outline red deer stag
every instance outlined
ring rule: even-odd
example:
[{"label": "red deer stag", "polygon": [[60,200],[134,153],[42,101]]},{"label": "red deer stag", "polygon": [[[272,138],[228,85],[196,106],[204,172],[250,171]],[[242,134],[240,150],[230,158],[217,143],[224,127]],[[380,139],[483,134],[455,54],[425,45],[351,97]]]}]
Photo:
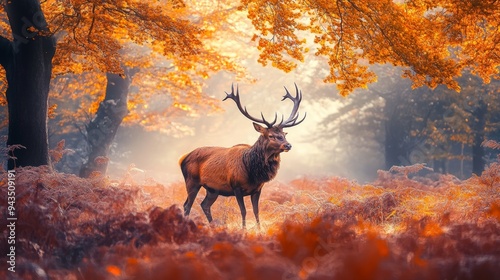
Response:
[{"label": "red deer stag", "polygon": [[[277,113],[273,122],[268,122],[261,113],[262,119],[252,117],[242,105],[240,101],[238,87],[235,95],[233,85],[231,95],[226,92],[226,96],[223,100],[230,99],[234,100],[240,112],[246,117],[252,121],[255,129],[260,135],[256,143],[252,146],[244,144],[236,145],[230,148],[216,147],[200,147],[181,157],[179,162],[185,181],[188,196],[184,204],[184,212],[185,216],[189,215],[192,205],[201,187],[206,188],[206,196],[200,204],[209,222],[212,222],[211,207],[219,195],[226,196],[235,196],[241,212],[243,229],[245,225],[246,210],[243,197],[250,195],[254,213],[257,224],[260,228],[258,202],[263,184],[274,178],[279,167],[281,152],[288,152],[292,146],[287,142],[283,128],[290,127],[300,124],[305,118],[307,114],[298,122],[298,109],[303,96],[295,84],[296,96],[292,96],[285,87],[286,93],[282,100],[289,99],[293,101],[293,108],[289,118],[277,124]],[[257,124],[265,124],[266,128]]]}]

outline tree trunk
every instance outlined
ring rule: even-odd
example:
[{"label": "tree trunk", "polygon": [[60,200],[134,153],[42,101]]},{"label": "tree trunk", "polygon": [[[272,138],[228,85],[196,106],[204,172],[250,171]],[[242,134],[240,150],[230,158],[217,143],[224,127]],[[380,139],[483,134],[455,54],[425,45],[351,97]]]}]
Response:
[{"label": "tree trunk", "polygon": [[88,149],[89,153],[87,161],[81,167],[79,177],[88,177],[94,172],[98,172],[104,175],[107,171],[108,161],[107,157],[112,143],[119,127],[124,117],[128,114],[127,103],[129,88],[131,82],[132,74],[127,71],[125,76],[116,74],[107,73],[107,84],[105,98],[100,104],[95,116],[86,127]]},{"label": "tree trunk", "polygon": [[405,135],[405,131],[400,119],[398,120],[395,105],[395,101],[390,99],[386,99],[386,104],[384,109],[385,121],[385,137],[384,144],[385,166],[387,170],[393,166],[404,165],[408,165],[407,160],[406,152],[403,146],[403,143]]},{"label": "tree trunk", "polygon": [[472,158],[473,156],[472,163],[472,172],[477,175],[481,175],[484,169],[485,164],[484,157],[484,148],[480,145],[483,143],[485,135],[485,131],[486,117],[487,107],[486,103],[482,100],[479,101],[479,106],[474,110],[473,114],[475,121],[473,129],[474,135],[474,141],[472,149]]},{"label": "tree trunk", "polygon": [[402,161],[401,162],[402,156],[402,152],[400,148],[400,140],[393,134],[394,130],[391,128],[390,124],[386,124],[385,131],[385,140],[384,144],[385,148],[385,165],[386,169],[390,169],[393,166],[397,165],[401,165]]},{"label": "tree trunk", "polygon": [[9,169],[22,166],[37,166],[49,164],[47,126],[48,96],[52,70],[52,61],[55,51],[55,42],[48,29],[39,1],[35,0],[17,0],[15,1],[7,1],[5,5],[12,31],[14,41],[12,42],[2,37],[0,41],[0,62],[6,72],[8,86],[6,94],[8,104],[9,124],[7,145],[22,145],[26,149],[16,149],[9,159],[8,164]]}]

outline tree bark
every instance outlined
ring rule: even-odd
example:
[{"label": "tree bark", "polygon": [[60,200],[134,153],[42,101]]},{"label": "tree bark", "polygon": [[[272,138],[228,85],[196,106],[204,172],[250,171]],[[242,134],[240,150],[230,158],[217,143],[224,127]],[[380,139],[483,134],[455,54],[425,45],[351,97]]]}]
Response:
[{"label": "tree bark", "polygon": [[392,166],[399,165],[403,165],[406,158],[404,149],[402,146],[403,138],[402,134],[402,130],[399,126],[398,120],[390,119],[386,120],[385,129],[385,144],[384,142],[385,150],[385,163],[386,169],[390,169]]},{"label": "tree bark", "polygon": [[5,69],[8,83],[6,94],[8,104],[9,124],[7,145],[23,145],[25,149],[16,149],[7,162],[9,169],[21,166],[32,166],[49,165],[47,126],[48,96],[52,70],[52,59],[56,49],[54,40],[50,33],[38,0],[17,0],[15,1],[7,1],[5,5],[13,35],[14,41],[12,42],[4,38],[0,39],[0,48],[2,52],[0,56],[0,62]]},{"label": "tree bark", "polygon": [[[124,117],[128,114],[127,103],[129,88],[133,74],[131,71],[126,71],[126,76],[115,74],[107,73],[107,84],[105,98],[100,104],[95,116],[86,127],[87,137],[87,141],[89,153],[87,161],[81,167],[79,177],[88,177],[94,172],[99,172],[104,175],[107,170],[108,162],[107,157],[112,143],[119,127]],[[102,160],[98,160],[101,156]]]},{"label": "tree bark", "polygon": [[1,65],[5,68],[8,64],[10,59],[12,56],[12,42],[9,40],[1,36],[0,37],[0,65]]},{"label": "tree bark", "polygon": [[486,103],[482,100],[479,101],[479,106],[474,110],[473,114],[475,121],[473,129],[474,135],[474,141],[472,149],[472,158],[473,156],[472,163],[472,172],[479,176],[483,172],[485,164],[484,157],[484,148],[480,145],[483,143],[485,135],[485,131],[486,117],[487,107]]},{"label": "tree bark", "polygon": [[406,152],[403,145],[404,138],[406,134],[405,133],[404,125],[399,117],[400,117],[397,107],[398,99],[393,97],[394,98],[385,98],[386,102],[384,110],[385,123],[384,127],[385,131],[384,148],[385,162],[385,166],[387,170],[393,166],[404,165],[408,165],[407,160]]}]

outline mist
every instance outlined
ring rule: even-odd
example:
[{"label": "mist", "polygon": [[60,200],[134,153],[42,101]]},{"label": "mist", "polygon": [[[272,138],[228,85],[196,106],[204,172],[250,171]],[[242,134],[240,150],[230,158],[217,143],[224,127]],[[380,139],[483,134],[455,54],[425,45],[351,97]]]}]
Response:
[{"label": "mist", "polygon": [[[239,112],[233,101],[229,100],[222,102],[226,92],[230,92],[232,85],[238,86],[242,103],[251,115],[259,117],[261,112],[269,120],[275,115],[288,117],[293,106],[289,100],[281,101],[286,88],[294,95],[295,83],[304,95],[299,112],[301,116],[307,113],[305,121],[297,126],[285,129],[288,141],[293,146],[290,152],[282,153],[280,169],[275,180],[285,182],[304,177],[318,178],[336,176],[364,183],[374,180],[377,176],[377,170],[390,168],[387,164],[384,126],[391,120],[398,120],[399,116],[391,117],[382,110],[396,108],[403,102],[408,106],[401,109],[407,119],[418,118],[411,113],[439,104],[442,100],[463,98],[457,93],[442,94],[442,86],[434,92],[427,88],[412,89],[410,80],[399,78],[401,69],[388,65],[371,67],[379,78],[378,82],[372,84],[366,89],[359,89],[345,97],[340,96],[334,84],[326,84],[323,80],[328,74],[329,67],[325,59],[314,55],[314,46],[305,56],[304,63],[299,63],[293,71],[287,73],[270,66],[264,66],[257,62],[259,54],[254,42],[247,38],[221,38],[220,48],[235,53],[239,62],[248,72],[248,77],[242,78],[226,72],[220,72],[203,81],[203,94],[219,101],[221,111],[203,111],[190,114],[172,116],[163,124],[155,124],[156,130],[147,130],[137,122],[122,124],[116,136],[109,155],[108,176],[119,178],[132,169],[136,179],[151,179],[166,184],[183,180],[177,161],[182,155],[202,146],[213,146],[230,147],[237,144],[253,144],[259,135],[254,129],[251,122]],[[394,141],[401,146],[401,154],[397,155],[402,161],[394,164],[406,165],[423,162],[432,165],[435,156],[442,148],[428,148],[420,136],[411,139],[407,130],[407,135]],[[447,152],[454,151],[455,158],[450,160],[449,169],[461,169],[462,178],[471,175],[469,171],[463,172],[464,167],[470,169],[470,160],[466,155],[470,150],[470,143],[460,139],[461,142],[450,144]],[[170,93],[158,88],[153,98],[141,96],[141,84],[145,81],[137,80],[130,95],[149,102],[150,107],[167,107],[171,105]],[[52,148],[62,139],[66,139],[66,149],[85,150],[84,136],[75,134],[70,137],[63,134],[50,137],[49,141]],[[450,119],[464,123],[471,118],[453,109],[453,104],[461,101],[452,101],[442,109],[438,108],[434,113],[445,115]],[[84,160],[83,155],[68,154],[65,162],[70,168],[57,168],[63,172],[76,173]],[[61,104],[58,110],[75,111],[79,104]],[[424,93],[432,97],[422,101],[412,101]],[[241,27],[250,35],[252,26],[248,22]],[[180,132],[175,130],[172,122],[184,130]],[[422,131],[423,127],[413,127],[413,131]],[[465,104],[474,100],[470,99],[461,102]],[[184,92],[174,92],[180,96]],[[5,128],[2,134],[8,134]]]},{"label": "mist", "polygon": [[281,155],[281,165],[275,180],[287,182],[302,177],[323,177],[338,176],[363,182],[369,181],[376,177],[376,170],[383,167],[382,151],[371,155],[332,153],[334,149],[342,150],[339,144],[340,135],[326,139],[322,134],[326,128],[321,122],[327,116],[336,110],[344,98],[338,95],[335,85],[326,84],[315,74],[319,69],[301,66],[291,73],[286,74],[271,67],[265,67],[248,58],[246,65],[256,82],[252,83],[239,83],[227,73],[221,73],[214,76],[207,81],[204,91],[220,101],[223,112],[209,112],[205,115],[194,118],[184,118],[176,121],[183,122],[192,127],[192,134],[176,137],[155,132],[145,132],[133,126],[120,128],[116,140],[115,154],[126,154],[127,156],[118,158],[111,155],[110,174],[120,176],[131,163],[137,168],[143,170],[144,174],[138,176],[151,177],[163,183],[183,180],[178,163],[180,157],[198,147],[211,146],[230,147],[237,144],[254,144],[260,134],[253,129],[252,122],[241,114],[232,100],[221,101],[231,89],[231,85],[238,86],[242,103],[251,115],[259,117],[261,112],[269,121],[277,112],[279,120],[283,114],[287,119],[291,111],[293,103],[289,100],[281,101],[286,88],[295,96],[295,83],[304,96],[299,110],[300,118],[307,112],[306,120],[298,125],[284,130],[287,134],[287,141],[293,145],[291,151]]}]

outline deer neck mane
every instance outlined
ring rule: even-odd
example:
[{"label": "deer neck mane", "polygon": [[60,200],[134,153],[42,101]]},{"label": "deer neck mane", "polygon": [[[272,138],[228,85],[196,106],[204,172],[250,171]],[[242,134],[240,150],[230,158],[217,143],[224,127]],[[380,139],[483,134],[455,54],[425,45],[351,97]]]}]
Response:
[{"label": "deer neck mane", "polygon": [[247,150],[243,157],[243,161],[247,170],[248,175],[250,182],[258,184],[264,183],[269,181],[273,179],[276,175],[279,167],[280,161],[280,154],[271,152],[266,149],[267,145],[267,140],[262,136],[260,136],[256,143]]}]

